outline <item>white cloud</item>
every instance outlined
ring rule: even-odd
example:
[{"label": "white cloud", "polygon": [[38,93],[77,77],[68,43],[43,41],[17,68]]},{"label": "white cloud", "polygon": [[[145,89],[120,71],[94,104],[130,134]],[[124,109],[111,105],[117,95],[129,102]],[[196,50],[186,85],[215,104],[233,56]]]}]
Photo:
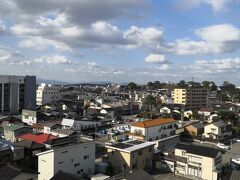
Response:
[{"label": "white cloud", "polygon": [[182,10],[186,10],[198,7],[203,4],[205,4],[210,5],[215,12],[219,12],[228,10],[228,5],[236,2],[233,0],[179,0],[175,5],[176,8]]},{"label": "white cloud", "polygon": [[215,25],[203,28],[197,29],[195,32],[200,38],[208,42],[219,42],[236,41],[240,41],[240,30],[232,25],[230,24],[218,24],[220,25]]},{"label": "white cloud", "polygon": [[229,24],[221,24],[217,25],[214,25],[202,28],[197,29],[193,32],[201,39],[199,40],[193,40],[189,38],[181,39],[177,39],[174,43],[170,43],[169,46],[170,52],[171,52],[178,55],[193,55],[212,54],[216,54],[228,52],[232,52],[238,49],[240,44],[240,29]]},{"label": "white cloud", "polygon": [[165,57],[165,55],[159,54],[152,54],[148,55],[145,59],[145,62],[158,63],[165,64],[163,63],[168,63],[168,62]]},{"label": "white cloud", "polygon": [[17,51],[13,51],[8,47],[1,45],[0,46],[0,63],[16,65],[31,65],[31,61],[26,60],[24,56],[21,53]]},{"label": "white cloud", "polygon": [[55,54],[57,55],[53,55],[43,56],[35,59],[35,62],[40,63],[56,64],[70,64],[71,62],[66,56]]}]

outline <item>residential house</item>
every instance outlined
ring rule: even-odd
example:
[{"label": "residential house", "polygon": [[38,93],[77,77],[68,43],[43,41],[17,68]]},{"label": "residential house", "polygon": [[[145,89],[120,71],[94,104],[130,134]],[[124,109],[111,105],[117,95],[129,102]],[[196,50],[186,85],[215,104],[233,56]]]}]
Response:
[{"label": "residential house", "polygon": [[171,136],[175,134],[176,126],[177,128],[176,122],[174,119],[170,118],[157,118],[157,119],[141,121],[142,122],[133,123],[131,126],[131,133],[129,133],[129,138],[132,139],[137,139],[141,140],[152,141],[165,138]]},{"label": "residential house", "polygon": [[26,109],[22,110],[22,122],[23,122],[29,125],[32,125],[37,123],[37,112],[32,110],[24,110]]},{"label": "residential house", "polygon": [[79,176],[80,177],[84,177],[91,176],[95,171],[95,142],[91,141],[92,142],[80,142],[73,138],[67,138],[63,138],[53,139],[45,143],[49,149],[49,150],[37,154],[38,158],[38,170],[39,174],[38,176],[38,180],[45,180],[50,179],[56,174],[60,171],[64,171],[64,172]]},{"label": "residential house", "polygon": [[220,151],[218,149],[205,146],[203,146],[192,144],[186,144],[180,143],[176,145],[175,150],[175,154],[173,155],[171,154],[164,157],[165,161],[169,166],[170,169],[177,175],[182,175],[187,177],[191,179],[216,180],[218,180],[220,177],[222,169],[222,155]]},{"label": "residential house", "polygon": [[204,126],[201,122],[198,122],[194,123],[187,125],[184,129],[185,134],[187,134],[193,136],[199,136],[203,134],[204,132]]},{"label": "residential house", "polygon": [[160,111],[161,114],[170,114],[171,113],[171,109],[165,106],[161,108]]},{"label": "residential house", "polygon": [[68,129],[73,128],[71,129],[79,130],[91,128],[95,128],[101,125],[101,123],[97,121],[82,120],[78,120],[70,119],[63,118],[61,125],[62,125],[64,129]]},{"label": "residential house", "polygon": [[143,169],[150,170],[153,166],[153,162],[154,147],[155,143],[151,142],[144,142],[136,140],[130,140],[125,142],[117,143],[112,145],[106,146],[105,147],[107,150],[107,162],[109,162],[114,169],[115,173],[126,172],[137,169]]},{"label": "residential house", "polygon": [[12,142],[16,142],[17,141],[17,137],[24,134],[31,133],[32,133],[32,128],[28,126],[21,125],[15,124],[7,124],[3,126],[4,134],[5,139]]},{"label": "residential house", "polygon": [[204,134],[205,138],[218,139],[224,138],[225,137],[230,136],[232,135],[232,131],[227,129],[227,124],[226,124],[222,121],[217,121],[219,122],[215,122],[205,125],[204,130]]}]

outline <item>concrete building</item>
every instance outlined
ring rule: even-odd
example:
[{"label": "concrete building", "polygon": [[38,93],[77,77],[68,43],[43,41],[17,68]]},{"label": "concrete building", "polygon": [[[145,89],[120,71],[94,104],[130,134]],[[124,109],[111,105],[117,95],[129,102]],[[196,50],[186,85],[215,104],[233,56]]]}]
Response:
[{"label": "concrete building", "polygon": [[218,180],[220,177],[222,169],[222,155],[220,151],[218,149],[205,146],[196,145],[192,144],[184,144],[180,143],[176,145],[175,149],[175,153],[173,156],[172,154],[164,157],[165,161],[169,167],[175,174],[180,175],[186,176],[188,178],[193,179],[214,180]]},{"label": "concrete building", "polygon": [[185,109],[190,110],[198,110],[202,108],[207,107],[208,103],[208,90],[203,88],[185,88],[187,89],[181,88],[175,88],[172,95],[174,102],[174,104],[181,104],[185,106]]},{"label": "concrete building", "polygon": [[157,118],[159,119],[147,120],[135,123],[131,125],[131,133],[129,133],[129,138],[131,139],[135,139],[148,141],[152,141],[169,137],[175,134],[176,127],[176,122],[174,119],[170,118]]},{"label": "concrete building", "polygon": [[29,125],[32,125],[37,123],[37,112],[32,110],[27,110],[23,109],[22,112],[22,122],[23,122]]},{"label": "concrete building", "polygon": [[[79,142],[75,141],[71,138],[61,138],[57,139],[52,139],[49,143],[50,150],[45,151],[37,154],[38,158],[38,170],[39,174],[38,176],[38,180],[48,180],[52,178],[56,174],[60,171],[64,171],[64,172],[79,176],[80,177],[85,177],[93,175],[95,170],[95,142]],[[48,144],[48,142],[45,143]]]},{"label": "concrete building", "polygon": [[106,146],[107,152],[107,160],[111,165],[114,169],[115,173],[126,172],[137,169],[144,169],[148,170],[152,168],[153,165],[152,160],[153,162],[154,147],[155,143],[151,142],[145,142],[134,140],[129,140],[131,141],[127,141],[120,143],[114,144],[110,146]]},{"label": "concrete building", "polygon": [[0,113],[8,113],[15,114],[25,108],[30,109],[34,109],[36,104],[36,76],[22,76],[4,75],[0,75]]},{"label": "concrete building", "polygon": [[4,136],[7,141],[16,142],[18,137],[18,136],[29,133],[32,133],[32,128],[28,126],[19,125],[15,124],[8,124],[4,126],[3,125]]},{"label": "concrete building", "polygon": [[36,92],[36,99],[37,105],[42,105],[50,103],[56,102],[60,100],[61,100],[61,96],[59,92],[60,88],[60,86],[56,86],[56,85],[42,83],[42,84],[39,85]]}]

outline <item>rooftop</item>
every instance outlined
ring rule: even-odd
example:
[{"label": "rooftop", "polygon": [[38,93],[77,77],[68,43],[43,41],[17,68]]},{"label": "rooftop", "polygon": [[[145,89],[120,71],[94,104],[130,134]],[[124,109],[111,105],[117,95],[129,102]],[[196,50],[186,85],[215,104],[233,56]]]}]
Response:
[{"label": "rooftop", "polygon": [[22,128],[30,128],[32,127],[17,124],[8,124],[4,126],[3,129],[6,130],[11,131],[15,131]]},{"label": "rooftop", "polygon": [[148,120],[147,120],[139,122],[132,124],[132,126],[137,127],[146,128],[162,125],[177,122],[172,118],[156,118],[158,119]]},{"label": "rooftop", "polygon": [[46,142],[46,141],[58,138],[59,137],[54,136],[50,134],[38,134],[40,135],[34,134],[32,134],[28,133],[30,134],[25,134],[18,137],[19,138],[26,140],[30,140],[37,143],[41,144],[45,144],[43,143]]},{"label": "rooftop", "polygon": [[206,157],[215,158],[218,154],[220,151],[218,149],[205,146],[197,145],[193,144],[189,144],[179,143],[175,146],[175,149],[179,149],[186,150],[187,153],[194,154]]},{"label": "rooftop", "polygon": [[119,143],[114,144],[110,146],[105,146],[108,148],[114,149],[130,153],[137,150],[151,146],[153,146],[156,144],[153,142],[147,142],[135,140],[131,140],[127,141]]}]

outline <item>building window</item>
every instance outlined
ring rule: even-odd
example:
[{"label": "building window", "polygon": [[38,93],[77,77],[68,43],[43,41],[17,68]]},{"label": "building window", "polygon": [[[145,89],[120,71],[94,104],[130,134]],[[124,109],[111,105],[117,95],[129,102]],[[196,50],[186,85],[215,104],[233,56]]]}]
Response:
[{"label": "building window", "polygon": [[152,147],[149,147],[149,152],[152,152]]},{"label": "building window", "polygon": [[74,167],[80,166],[80,163],[76,163],[75,162]]},{"label": "building window", "polygon": [[85,155],[84,158],[84,160],[89,159],[89,155]]},{"label": "building window", "polygon": [[186,156],[186,152],[184,151],[182,151],[182,156]]},{"label": "building window", "polygon": [[64,151],[61,153],[67,153],[69,151]]},{"label": "building window", "polygon": [[60,164],[64,163],[64,161],[63,161],[59,162],[57,163]]},{"label": "building window", "polygon": [[80,171],[77,171],[77,174],[80,174]]},{"label": "building window", "polygon": [[138,154],[140,157],[142,155],[142,151],[139,151]]}]

